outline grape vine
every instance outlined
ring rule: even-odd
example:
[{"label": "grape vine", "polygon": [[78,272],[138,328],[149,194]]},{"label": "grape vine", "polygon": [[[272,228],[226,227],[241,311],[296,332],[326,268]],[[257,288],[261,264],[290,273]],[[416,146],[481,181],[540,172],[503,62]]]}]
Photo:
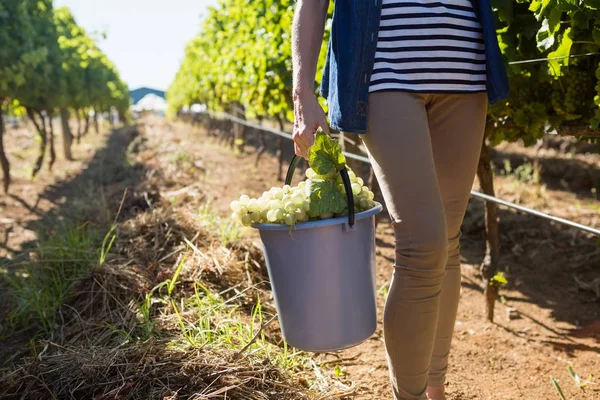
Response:
[{"label": "grape vine", "polygon": [[33,176],[42,168],[47,148],[50,153],[50,169],[56,158],[52,118],[60,114],[62,121],[65,158],[71,159],[70,149],[72,138],[68,122],[71,111],[76,115],[88,115],[94,110],[94,115],[114,109],[124,116],[129,108],[129,95],[127,86],[121,79],[115,67],[87,33],[77,23],[67,8],[54,9],[52,0],[5,0],[0,3],[0,82],[0,156],[4,177],[4,188],[7,192],[10,182],[10,165],[3,146],[4,127],[3,115],[11,109],[23,109],[38,131],[40,150],[33,169]]}]

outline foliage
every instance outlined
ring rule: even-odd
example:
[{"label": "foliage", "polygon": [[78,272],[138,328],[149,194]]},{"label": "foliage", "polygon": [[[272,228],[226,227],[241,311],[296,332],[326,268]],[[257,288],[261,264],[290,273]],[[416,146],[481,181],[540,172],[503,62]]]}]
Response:
[{"label": "foliage", "polygon": [[[217,8],[211,8],[200,33],[187,44],[185,55],[181,67],[167,93],[170,111],[173,115],[182,108],[197,103],[207,104],[211,109],[226,110],[235,103],[243,104],[248,117],[282,116],[291,121],[293,117],[291,90],[292,82],[291,43],[291,31],[294,8],[293,0],[253,2],[247,2],[239,0],[221,0]],[[326,45],[323,45],[319,60],[319,71],[324,67]],[[320,76],[318,72],[315,84],[319,84]],[[326,33],[324,43],[329,39]]]},{"label": "foliage", "polygon": [[[488,136],[492,144],[520,139],[527,145],[533,144],[547,131],[571,126],[597,128],[600,123],[600,86],[597,82],[600,77],[600,57],[594,54],[600,50],[600,1],[562,0],[492,0],[497,19],[498,37],[505,60],[509,66],[511,93],[508,99],[490,107]],[[211,9],[199,34],[188,43],[183,63],[168,92],[168,100],[172,114],[193,103],[203,103],[214,109],[227,109],[234,102],[242,103],[248,116],[268,117],[286,116],[289,121],[293,118],[291,96],[291,29],[293,14],[293,1],[244,2],[240,0],[221,0],[218,7]],[[317,82],[323,67],[325,52],[322,51],[317,70]],[[323,42],[329,41],[327,31]],[[535,62],[521,62],[526,60],[540,60]]]},{"label": "foliage", "polygon": [[[82,28],[77,23],[67,8],[53,9],[53,0],[3,0],[0,7],[0,112],[24,111],[38,129],[40,149],[33,171],[34,175],[41,169],[48,140],[50,144],[50,168],[55,160],[54,139],[50,120],[60,109],[62,117],[68,117],[67,109],[105,112],[114,108],[123,116],[129,108],[129,95],[127,85],[121,80],[115,67]],[[2,139],[4,132],[3,119],[0,117],[0,160],[4,174],[4,188],[8,191],[10,166],[2,144]],[[66,140],[65,157],[70,158],[70,140]],[[71,138],[71,132],[63,132],[66,138]]]},{"label": "foliage", "polygon": [[[597,128],[600,122],[600,86],[597,82],[600,77],[599,57],[596,53],[600,50],[599,1],[561,0],[515,0],[508,2],[498,0],[493,2],[498,20],[498,36],[502,52],[509,66],[511,93],[507,101],[491,106],[489,115],[493,127],[490,131],[491,143],[496,144],[503,140],[514,141],[520,139],[527,145],[533,144],[548,130],[560,130],[567,126],[574,126]],[[522,62],[526,60],[540,60],[533,62]]]}]

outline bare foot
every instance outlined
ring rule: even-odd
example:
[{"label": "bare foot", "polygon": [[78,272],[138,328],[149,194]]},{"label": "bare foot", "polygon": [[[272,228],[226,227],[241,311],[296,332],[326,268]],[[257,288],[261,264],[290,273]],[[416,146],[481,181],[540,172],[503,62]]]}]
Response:
[{"label": "bare foot", "polygon": [[427,400],[446,400],[445,393],[445,387],[444,385],[441,385],[437,386],[430,386],[428,387],[426,392],[427,396]]}]

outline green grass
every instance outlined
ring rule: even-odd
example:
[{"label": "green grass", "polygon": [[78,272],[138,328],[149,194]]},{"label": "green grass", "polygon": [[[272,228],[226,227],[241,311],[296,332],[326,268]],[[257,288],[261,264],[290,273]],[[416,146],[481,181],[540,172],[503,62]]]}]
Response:
[{"label": "green grass", "polygon": [[87,225],[76,226],[64,224],[49,235],[40,239],[29,260],[9,264],[7,269],[15,272],[12,276],[8,274],[3,275],[10,287],[8,294],[11,304],[11,308],[8,318],[9,324],[12,329],[33,329],[36,334],[50,335],[55,331],[59,309],[66,301],[73,285],[77,279],[85,275],[93,265],[104,263],[116,236],[116,227],[111,228],[100,247],[98,233]]},{"label": "green grass", "polygon": [[504,160],[504,168],[500,171],[501,175],[507,176],[511,175],[515,177],[517,181],[527,184],[539,184],[541,180],[540,177],[539,172],[531,162],[527,162],[520,165],[513,169],[511,164],[509,160]]},{"label": "green grass", "polygon": [[210,205],[208,202],[199,209],[198,216],[199,224],[207,230],[207,231],[217,233],[222,244],[225,245],[236,242],[243,238],[248,229],[235,222],[230,217],[223,218],[211,210]]},{"label": "green grass", "polygon": [[[255,357],[273,360],[279,367],[290,370],[296,370],[306,365],[310,358],[304,353],[290,348],[285,341],[279,346],[268,341],[264,332],[261,328],[266,320],[270,320],[273,316],[265,314],[259,298],[249,316],[240,310],[236,302],[238,296],[225,300],[222,295],[213,292],[199,282],[194,282],[194,295],[178,299],[169,298],[168,312],[172,311],[182,336],[183,341],[174,341],[172,345],[195,348],[201,348],[208,345],[214,347],[237,352],[243,351]],[[167,302],[163,299],[163,304]]]},{"label": "green grass", "polygon": [[[196,351],[206,347],[229,354],[234,359],[268,360],[283,370],[294,371],[308,371],[316,365],[307,354],[290,347],[277,336],[270,338],[263,329],[266,322],[276,319],[257,298],[251,312],[242,306],[241,298],[256,287],[246,287],[230,297],[232,289],[227,289],[220,293],[200,281],[190,281],[186,275],[191,268],[196,251],[209,252],[243,238],[246,230],[229,219],[218,216],[206,205],[199,211],[198,224],[209,234],[215,235],[210,247],[198,249],[191,241],[185,240],[188,246],[182,249],[171,276],[155,286],[139,299],[130,302],[133,312],[137,311],[137,321],[131,327],[124,327],[117,321],[108,320],[101,323],[104,328],[131,343],[141,343],[153,338],[169,341],[170,346],[187,351]],[[10,288],[11,309],[9,317],[11,333],[23,330],[34,339],[60,333],[60,311],[64,304],[68,303],[72,288],[78,279],[87,275],[92,267],[106,263],[117,236],[117,225],[113,224],[104,236],[89,225],[73,226],[65,223],[46,236],[40,238],[36,249],[32,253],[31,259],[9,266],[12,275],[5,274]],[[332,373],[332,378],[339,377],[343,374],[341,369]]]}]

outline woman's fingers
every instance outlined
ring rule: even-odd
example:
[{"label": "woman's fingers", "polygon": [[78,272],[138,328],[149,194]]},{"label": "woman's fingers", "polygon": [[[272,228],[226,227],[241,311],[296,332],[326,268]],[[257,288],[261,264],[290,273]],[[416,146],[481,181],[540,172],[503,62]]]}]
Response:
[{"label": "woman's fingers", "polygon": [[321,120],[320,120],[319,124],[324,133],[325,133],[330,136],[330,132],[328,124],[325,113],[321,110],[322,116]]},{"label": "woman's fingers", "polygon": [[315,134],[319,127],[329,136],[330,133],[325,113],[314,96],[304,99],[297,99],[294,104],[294,114],[295,118],[294,123],[293,139],[295,143],[295,153],[300,156],[306,159],[308,158],[308,151],[314,142]]},{"label": "woman's fingers", "polygon": [[294,133],[294,138],[296,154],[305,158],[307,158],[308,154],[308,150],[314,142],[314,130],[305,129],[299,130]]}]

